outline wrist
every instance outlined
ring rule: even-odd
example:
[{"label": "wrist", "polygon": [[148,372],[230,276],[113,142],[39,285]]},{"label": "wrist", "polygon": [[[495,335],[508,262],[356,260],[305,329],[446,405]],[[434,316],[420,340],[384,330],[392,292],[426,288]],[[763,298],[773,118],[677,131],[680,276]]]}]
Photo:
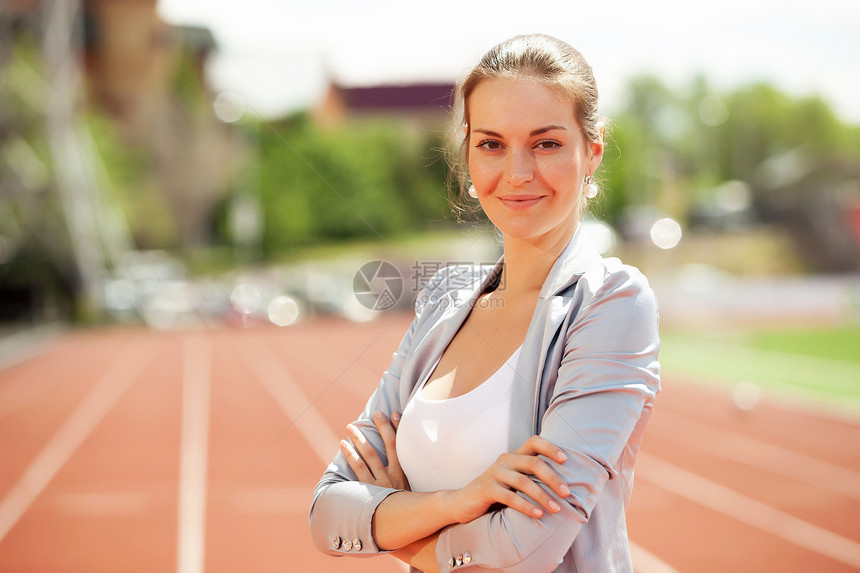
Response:
[{"label": "wrist", "polygon": [[424,538],[453,523],[458,523],[454,511],[456,504],[451,501],[451,492],[444,491],[432,492],[420,492],[398,491],[385,498],[377,507],[371,519],[372,534],[378,547],[383,550],[395,550],[403,547],[410,543]]},{"label": "wrist", "polygon": [[458,501],[457,496],[458,490],[441,490],[433,493],[436,515],[439,516],[440,521],[444,523],[443,527],[451,524],[462,523],[462,506]]}]

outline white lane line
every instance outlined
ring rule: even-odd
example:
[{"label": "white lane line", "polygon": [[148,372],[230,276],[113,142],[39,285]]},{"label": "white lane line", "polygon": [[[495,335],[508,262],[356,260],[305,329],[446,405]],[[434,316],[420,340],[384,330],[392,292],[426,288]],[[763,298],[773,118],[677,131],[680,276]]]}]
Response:
[{"label": "white lane line", "polygon": [[860,568],[860,544],[854,541],[800,519],[750,497],[746,496],[675,465],[664,461],[649,454],[640,453],[637,462],[637,476],[668,491],[715,511],[733,518],[797,545],[851,566]]},{"label": "white lane line", "polygon": [[80,402],[53,437],[38,454],[0,503],[0,543],[7,534],[84,441],[112,408],[117,401],[150,362],[152,357],[151,352],[141,352],[138,346],[134,346],[121,353],[86,396]]},{"label": "white lane line", "polygon": [[726,430],[681,414],[663,410],[658,413],[663,422],[671,424],[676,431],[661,433],[661,437],[685,444],[714,455],[760,469],[858,500],[860,500],[860,473],[775,445]]},{"label": "white lane line", "polygon": [[262,383],[317,455],[323,463],[328,464],[337,452],[339,439],[303,392],[290,374],[276,358],[272,351],[264,349],[261,344],[244,343],[243,352],[246,363],[256,378]]},{"label": "white lane line", "polygon": [[636,573],[678,573],[678,570],[674,568],[631,540],[629,544],[632,559]]},{"label": "white lane line", "polygon": [[179,478],[178,539],[177,573],[200,573],[204,571],[205,532],[210,396],[211,364],[211,344],[200,337],[184,339],[181,442]]}]

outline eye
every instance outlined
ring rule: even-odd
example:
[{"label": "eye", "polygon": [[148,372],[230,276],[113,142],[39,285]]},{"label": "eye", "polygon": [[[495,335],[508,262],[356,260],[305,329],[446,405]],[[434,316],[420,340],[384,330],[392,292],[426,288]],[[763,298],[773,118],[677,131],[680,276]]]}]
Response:
[{"label": "eye", "polygon": [[561,143],[557,141],[553,140],[542,140],[537,143],[536,148],[545,150],[556,149],[561,147]]},{"label": "eye", "polygon": [[484,140],[474,147],[480,148],[491,151],[497,150],[502,148],[502,144],[498,141],[494,140],[489,140]]}]

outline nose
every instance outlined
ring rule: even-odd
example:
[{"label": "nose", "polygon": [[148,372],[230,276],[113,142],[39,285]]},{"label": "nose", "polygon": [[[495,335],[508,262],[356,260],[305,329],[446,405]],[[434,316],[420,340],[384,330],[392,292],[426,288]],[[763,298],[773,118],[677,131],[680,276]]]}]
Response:
[{"label": "nose", "polygon": [[536,166],[535,159],[532,154],[525,151],[514,151],[508,154],[507,177],[508,183],[513,186],[520,186],[532,180],[534,176]]}]

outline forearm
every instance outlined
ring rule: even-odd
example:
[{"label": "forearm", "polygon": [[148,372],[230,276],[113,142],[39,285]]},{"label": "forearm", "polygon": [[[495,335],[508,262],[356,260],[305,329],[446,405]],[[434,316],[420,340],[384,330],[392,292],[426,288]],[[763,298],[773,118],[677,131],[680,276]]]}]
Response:
[{"label": "forearm", "polygon": [[436,549],[439,533],[435,533],[428,537],[414,542],[391,554],[402,561],[426,573],[439,573],[439,567],[436,560]]},{"label": "forearm", "polygon": [[427,538],[446,526],[455,522],[447,502],[450,492],[442,491],[428,493],[402,491],[389,495],[377,508],[372,519],[373,536],[378,547],[384,550],[392,550],[404,548],[408,545]]}]

